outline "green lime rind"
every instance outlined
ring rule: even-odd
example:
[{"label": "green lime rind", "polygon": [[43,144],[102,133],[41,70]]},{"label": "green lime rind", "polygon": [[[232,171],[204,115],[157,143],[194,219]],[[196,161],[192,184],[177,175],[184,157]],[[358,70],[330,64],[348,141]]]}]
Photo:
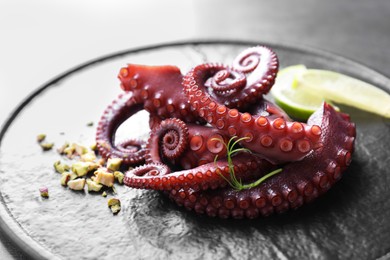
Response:
[{"label": "green lime rind", "polygon": [[283,101],[279,99],[275,99],[275,103],[285,111],[290,117],[299,121],[305,121],[313,114],[315,110],[302,108],[297,109],[297,106],[292,105]]}]

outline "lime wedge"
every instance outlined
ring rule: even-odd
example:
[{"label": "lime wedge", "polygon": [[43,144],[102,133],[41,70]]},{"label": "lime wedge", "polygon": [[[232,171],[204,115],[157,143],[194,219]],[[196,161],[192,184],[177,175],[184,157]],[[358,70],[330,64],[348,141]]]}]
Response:
[{"label": "lime wedge", "polygon": [[390,119],[390,95],[384,91],[372,85],[357,79],[332,71],[312,69],[308,69],[303,65],[296,65],[285,68],[279,72],[275,83],[271,90],[271,94],[274,96],[276,103],[286,111],[291,116],[297,119],[305,120],[316,110],[320,107],[323,101],[334,102],[354,107],[386,117]]},{"label": "lime wedge", "polygon": [[357,79],[338,73],[332,71],[309,69],[304,73],[302,73],[299,79],[299,86],[312,93],[317,93],[319,95],[337,103],[346,105],[377,114],[385,117],[390,118],[390,95],[384,91],[372,85]]},{"label": "lime wedge", "polygon": [[303,65],[294,65],[281,70],[278,74],[274,85],[271,89],[271,93],[274,97],[275,101],[287,114],[296,119],[301,120],[307,120],[310,115],[316,110],[320,107],[324,100],[323,97],[314,94],[314,95],[310,92],[306,91],[299,86],[300,82],[299,80],[302,74],[306,72],[307,68]]}]

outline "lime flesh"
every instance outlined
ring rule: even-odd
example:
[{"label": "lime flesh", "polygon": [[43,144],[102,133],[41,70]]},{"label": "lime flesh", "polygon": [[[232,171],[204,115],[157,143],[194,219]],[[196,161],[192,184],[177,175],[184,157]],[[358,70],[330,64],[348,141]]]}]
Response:
[{"label": "lime flesh", "polygon": [[299,85],[310,93],[315,93],[337,103],[346,105],[377,114],[385,117],[390,118],[390,95],[384,91],[372,85],[360,80],[338,73],[332,71],[309,69],[304,73],[302,74],[299,80]]},{"label": "lime flesh", "polygon": [[312,69],[308,69],[303,65],[294,65],[281,70],[278,74],[276,81],[271,90],[271,92],[277,104],[287,112],[291,117],[301,120],[306,120],[313,112],[319,108],[324,101],[333,102],[350,106],[386,117],[390,118],[390,95],[384,91],[372,85],[357,79],[332,71]]},{"label": "lime flesh", "polygon": [[308,69],[303,65],[294,65],[284,69],[279,72],[274,85],[271,89],[271,93],[274,98],[276,103],[288,114],[295,119],[301,120],[305,120],[316,110],[320,107],[323,101],[323,98],[304,90],[302,92],[299,86],[299,79],[302,74]]}]

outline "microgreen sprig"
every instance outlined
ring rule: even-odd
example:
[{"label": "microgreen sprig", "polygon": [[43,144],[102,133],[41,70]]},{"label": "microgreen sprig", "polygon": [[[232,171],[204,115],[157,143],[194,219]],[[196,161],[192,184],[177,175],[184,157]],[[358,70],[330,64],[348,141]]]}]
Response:
[{"label": "microgreen sprig", "polygon": [[[227,156],[230,179],[226,178],[219,170],[219,175],[231,186],[236,190],[250,189],[259,185],[267,179],[281,172],[282,168],[277,169],[263,176],[259,179],[251,183],[246,184],[242,184],[241,179],[237,179],[234,169],[234,165],[232,159],[234,155],[240,152],[246,152],[251,153],[250,149],[244,148],[235,148],[238,143],[248,138],[249,137],[244,137],[237,139],[237,136],[233,136],[226,144],[223,140],[217,138],[213,139],[218,141],[222,143],[226,147],[227,151]],[[214,160],[215,165],[218,158],[218,154]]]}]

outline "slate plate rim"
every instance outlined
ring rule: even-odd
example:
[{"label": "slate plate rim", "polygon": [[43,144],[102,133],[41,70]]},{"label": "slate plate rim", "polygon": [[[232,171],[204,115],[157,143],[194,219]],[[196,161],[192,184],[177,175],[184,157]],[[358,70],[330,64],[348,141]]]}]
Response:
[{"label": "slate plate rim", "polygon": [[[380,72],[352,59],[327,51],[312,47],[287,43],[278,43],[270,41],[224,40],[189,40],[187,41],[182,41],[163,43],[132,48],[105,55],[80,64],[54,77],[28,94],[25,98],[10,114],[8,118],[2,123],[0,133],[0,150],[2,141],[13,121],[28,104],[47,89],[63,79],[75,73],[101,62],[117,58],[121,56],[145,51],[162,49],[170,47],[190,45],[216,45],[220,44],[229,45],[246,45],[250,46],[257,45],[265,45],[274,48],[286,49],[295,52],[300,52],[313,54],[325,59],[329,59],[343,63],[348,63],[363,69],[383,82],[390,82],[390,79]],[[47,250],[28,235],[12,216],[12,214],[8,209],[0,189],[0,231],[26,255],[34,259],[54,259],[58,257]],[[390,89],[385,83],[381,85],[388,90]],[[379,258],[382,259],[389,255],[389,252]]]}]

